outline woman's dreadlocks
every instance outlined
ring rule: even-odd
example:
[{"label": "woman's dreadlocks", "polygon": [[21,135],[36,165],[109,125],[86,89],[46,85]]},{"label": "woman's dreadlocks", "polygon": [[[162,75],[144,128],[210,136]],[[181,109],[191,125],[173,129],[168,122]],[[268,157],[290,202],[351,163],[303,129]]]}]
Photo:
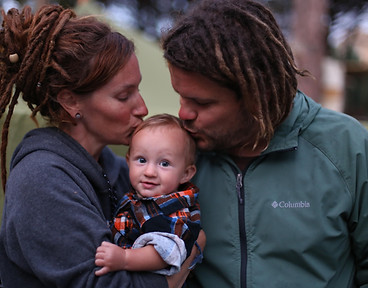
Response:
[{"label": "woman's dreadlocks", "polygon": [[[65,9],[58,5],[45,5],[39,9],[37,13],[33,15],[30,7],[25,7],[21,12],[16,9],[9,10],[7,14],[2,10],[3,24],[0,33],[0,117],[7,114],[2,128],[1,151],[1,167],[3,188],[5,188],[6,177],[6,149],[8,141],[9,124],[20,95],[33,113],[31,115],[34,120],[38,112],[51,124],[57,125],[64,121],[73,122],[72,117],[57,103],[57,95],[63,89],[67,89],[81,96],[93,91],[106,84],[109,79],[119,71],[134,52],[134,46],[132,42],[117,32],[112,32],[110,27],[93,17],[85,17],[77,18],[73,11],[69,9]],[[106,75],[103,79],[102,75]]]}]

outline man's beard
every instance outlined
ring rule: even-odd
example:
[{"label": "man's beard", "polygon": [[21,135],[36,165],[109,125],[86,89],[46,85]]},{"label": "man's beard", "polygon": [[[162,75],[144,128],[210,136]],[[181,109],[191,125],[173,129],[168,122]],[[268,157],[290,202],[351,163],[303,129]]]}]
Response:
[{"label": "man's beard", "polygon": [[213,151],[233,155],[237,155],[242,154],[243,150],[251,150],[255,142],[254,138],[255,132],[257,129],[255,123],[250,124],[245,121],[240,119],[235,128],[233,125],[233,129],[226,129],[226,126],[221,130],[215,128],[213,129],[198,129],[189,121],[184,124],[185,128],[193,134],[192,136],[196,142],[198,150],[203,151]]}]

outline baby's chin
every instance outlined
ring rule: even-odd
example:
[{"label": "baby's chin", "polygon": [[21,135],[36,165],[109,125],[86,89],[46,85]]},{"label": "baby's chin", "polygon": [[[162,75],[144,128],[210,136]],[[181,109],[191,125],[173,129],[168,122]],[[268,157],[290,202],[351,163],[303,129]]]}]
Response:
[{"label": "baby's chin", "polygon": [[135,190],[137,195],[138,195],[139,198],[148,198],[161,196],[162,195],[153,191],[139,190]]}]

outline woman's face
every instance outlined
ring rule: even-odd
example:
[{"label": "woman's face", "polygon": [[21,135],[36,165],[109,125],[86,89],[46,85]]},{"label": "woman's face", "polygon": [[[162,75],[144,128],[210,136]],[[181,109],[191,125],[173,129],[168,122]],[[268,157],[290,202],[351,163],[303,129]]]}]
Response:
[{"label": "woman's face", "polygon": [[74,138],[78,137],[78,140],[83,147],[94,156],[101,151],[104,146],[111,144],[129,144],[133,132],[138,125],[142,122],[142,118],[148,114],[147,108],[139,92],[139,85],[141,81],[141,75],[137,58],[134,53],[125,65],[106,85],[95,91],[88,97],[78,100],[80,114],[82,115],[81,119],[77,119],[78,133]]}]

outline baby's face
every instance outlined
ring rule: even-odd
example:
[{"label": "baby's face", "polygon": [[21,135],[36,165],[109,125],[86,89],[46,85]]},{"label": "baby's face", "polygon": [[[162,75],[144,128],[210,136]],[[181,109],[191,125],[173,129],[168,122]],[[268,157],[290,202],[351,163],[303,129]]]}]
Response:
[{"label": "baby's face", "polygon": [[152,128],[145,128],[134,135],[130,147],[130,151],[128,159],[130,180],[132,185],[140,197],[150,197],[169,194],[177,190],[179,184],[189,181],[188,177],[186,160],[187,158],[186,140],[184,132],[178,128],[170,127],[156,127]]}]

